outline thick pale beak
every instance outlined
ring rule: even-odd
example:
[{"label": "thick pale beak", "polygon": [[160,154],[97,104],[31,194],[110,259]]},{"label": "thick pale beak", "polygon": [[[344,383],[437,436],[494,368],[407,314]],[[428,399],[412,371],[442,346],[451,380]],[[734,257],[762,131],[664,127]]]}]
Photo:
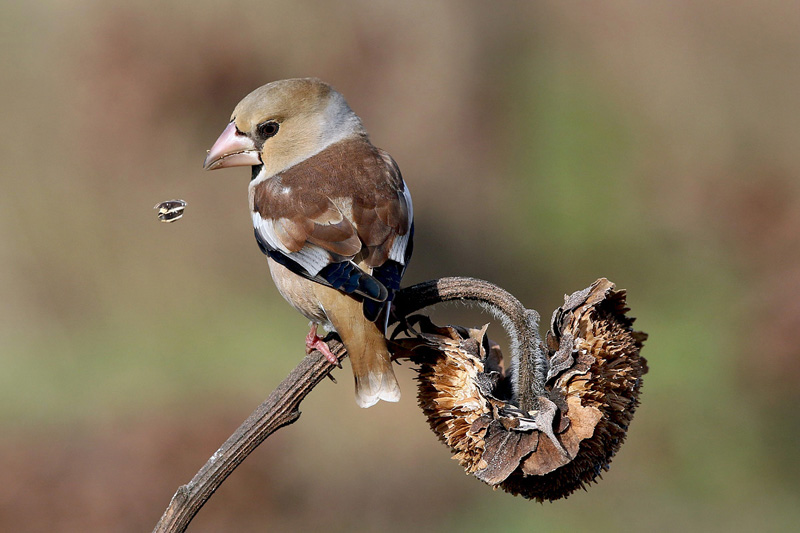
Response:
[{"label": "thick pale beak", "polygon": [[250,166],[262,164],[259,153],[251,139],[237,130],[235,123],[231,121],[208,152],[208,154],[204,162],[204,168],[207,170],[238,166]]}]

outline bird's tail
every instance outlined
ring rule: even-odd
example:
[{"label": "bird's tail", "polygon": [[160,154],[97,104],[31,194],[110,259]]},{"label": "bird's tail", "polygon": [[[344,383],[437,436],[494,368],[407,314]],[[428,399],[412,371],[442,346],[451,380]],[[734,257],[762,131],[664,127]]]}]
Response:
[{"label": "bird's tail", "polygon": [[[365,353],[355,356],[349,350],[355,382],[355,394],[356,402],[359,406],[364,408],[372,406],[380,400],[395,402],[399,401],[401,396],[400,388],[393,370],[390,355],[386,346],[386,340],[381,333],[380,343],[366,342],[365,347]],[[373,327],[376,325],[370,322]]]},{"label": "bird's tail", "polygon": [[398,402],[401,396],[400,388],[393,370],[391,359],[382,327],[384,321],[372,322],[363,317],[362,303],[352,298],[346,297],[337,300],[337,305],[353,307],[347,310],[340,309],[337,313],[329,313],[329,317],[347,350],[355,380],[355,391],[356,403],[361,407],[370,407],[380,400]]}]

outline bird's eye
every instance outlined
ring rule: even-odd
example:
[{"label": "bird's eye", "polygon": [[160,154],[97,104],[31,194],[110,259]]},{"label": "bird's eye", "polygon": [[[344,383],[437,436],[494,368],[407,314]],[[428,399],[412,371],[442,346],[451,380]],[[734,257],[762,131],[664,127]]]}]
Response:
[{"label": "bird's eye", "polygon": [[260,138],[265,139],[269,138],[273,136],[278,133],[279,127],[279,123],[272,121],[268,121],[262,123],[257,126],[257,132]]}]

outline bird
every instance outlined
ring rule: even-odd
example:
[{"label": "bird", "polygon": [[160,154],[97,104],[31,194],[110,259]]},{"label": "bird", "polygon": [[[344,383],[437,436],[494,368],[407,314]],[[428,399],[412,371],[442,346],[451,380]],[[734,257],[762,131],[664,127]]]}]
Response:
[{"label": "bird", "polygon": [[298,78],[271,82],[252,91],[237,104],[225,129],[209,151],[203,165],[206,170],[250,165],[249,204],[256,240],[267,260],[272,279],[283,298],[310,321],[310,331],[306,338],[306,353],[318,349],[332,365],[340,363],[317,333],[317,327],[338,333],[349,356],[354,377],[356,404],[368,408],[380,400],[398,402],[401,394],[385,337],[393,298],[399,287],[413,251],[413,207],[410,193],[396,162],[387,152],[373,145],[360,118],[352,111],[342,94],[318,78]]}]

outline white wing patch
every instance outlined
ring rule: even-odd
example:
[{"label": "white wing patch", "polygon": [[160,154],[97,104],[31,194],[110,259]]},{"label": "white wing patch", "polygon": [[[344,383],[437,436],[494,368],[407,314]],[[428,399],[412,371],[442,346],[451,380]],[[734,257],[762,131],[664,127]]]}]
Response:
[{"label": "white wing patch", "polygon": [[316,276],[322,268],[331,263],[331,258],[329,253],[317,245],[311,244],[306,244],[300,251],[287,254],[286,255],[300,265],[312,276]]},{"label": "white wing patch", "polygon": [[405,264],[405,253],[410,235],[410,230],[413,220],[413,204],[408,186],[404,183],[404,187],[403,194],[408,207],[408,224],[405,235],[396,237],[389,252],[389,259],[400,263],[401,264]]},{"label": "white wing patch", "polygon": [[403,189],[403,194],[408,206],[408,229],[410,230],[413,220],[413,204],[409,188],[403,180],[404,191]]},{"label": "white wing patch", "polygon": [[396,237],[393,243],[389,253],[389,259],[397,262],[401,264],[405,264],[405,253],[407,246],[409,237],[409,233],[404,234],[406,235]]},{"label": "white wing patch", "polygon": [[268,243],[273,248],[279,250],[285,254],[290,255],[289,251],[277,237],[274,227],[274,223],[272,219],[265,219],[256,210],[251,212],[254,227],[258,232],[262,239]]},{"label": "white wing patch", "polygon": [[305,269],[312,277],[317,275],[321,269],[330,264],[331,260],[330,254],[319,246],[308,243],[300,250],[296,252],[290,252],[277,237],[274,227],[274,223],[272,219],[265,219],[257,212],[253,210],[252,217],[254,226],[260,237],[272,248],[279,251],[291,259]]}]

